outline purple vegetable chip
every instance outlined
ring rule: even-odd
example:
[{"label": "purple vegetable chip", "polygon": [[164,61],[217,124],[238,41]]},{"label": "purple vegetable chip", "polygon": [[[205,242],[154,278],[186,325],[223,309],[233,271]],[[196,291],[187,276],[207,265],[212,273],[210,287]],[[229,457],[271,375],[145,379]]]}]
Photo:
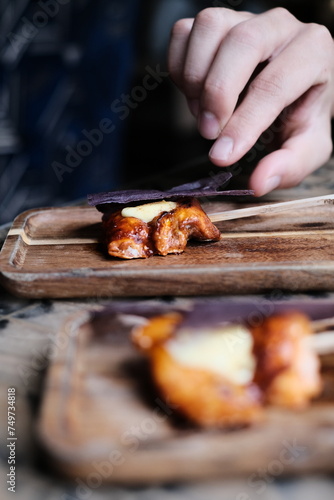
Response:
[{"label": "purple vegetable chip", "polygon": [[232,177],[232,173],[224,171],[213,176],[205,178],[192,182],[180,185],[164,191],[156,190],[120,190],[87,195],[88,204],[97,208],[100,212],[109,212],[112,205],[124,205],[136,202],[142,202],[165,199],[175,199],[189,197],[202,197],[226,195],[238,196],[247,195],[253,195],[253,190],[235,190],[219,191],[218,188],[226,184]]},{"label": "purple vegetable chip", "polygon": [[213,176],[204,178],[191,182],[174,187],[169,190],[171,192],[177,192],[187,190],[196,190],[200,189],[207,190],[217,189],[227,183],[231,179],[232,175],[230,172],[223,171]]}]

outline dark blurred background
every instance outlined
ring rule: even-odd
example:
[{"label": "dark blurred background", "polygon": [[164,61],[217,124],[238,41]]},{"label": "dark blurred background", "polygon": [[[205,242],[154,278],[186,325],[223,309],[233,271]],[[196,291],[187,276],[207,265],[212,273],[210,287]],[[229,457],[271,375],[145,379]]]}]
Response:
[{"label": "dark blurred background", "polygon": [[317,1],[299,0],[275,2],[267,1],[228,0],[224,1],[178,0],[0,0],[0,223],[7,222],[23,210],[33,207],[65,204],[84,197],[87,193],[112,189],[122,185],[140,184],[142,180],[164,170],[206,157],[210,144],[199,136],[181,95],[166,76],[166,51],[171,27],[178,18],[192,16],[205,7],[222,6],[259,12],[275,5],[286,6],[302,20],[332,24],[334,8],[331,0]]}]

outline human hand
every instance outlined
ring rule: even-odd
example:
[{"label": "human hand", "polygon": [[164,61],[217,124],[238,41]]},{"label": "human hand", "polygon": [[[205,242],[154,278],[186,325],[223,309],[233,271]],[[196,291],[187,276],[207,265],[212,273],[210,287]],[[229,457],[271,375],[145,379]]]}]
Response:
[{"label": "human hand", "polygon": [[250,179],[250,187],[260,196],[278,187],[285,188],[299,184],[301,180],[328,160],[332,151],[331,122],[334,106],[334,45],[330,32],[322,25],[301,23],[284,8],[276,8],[259,15],[222,8],[209,8],[200,12],[195,19],[181,19],[174,25],[169,48],[169,68],[173,79],[186,96],[190,110],[196,118],[201,135],[208,139],[216,139],[209,154],[212,163],[221,166],[228,166],[240,160],[256,142],[263,132],[274,124],[275,138],[270,146],[279,143],[279,147],[260,160]]}]

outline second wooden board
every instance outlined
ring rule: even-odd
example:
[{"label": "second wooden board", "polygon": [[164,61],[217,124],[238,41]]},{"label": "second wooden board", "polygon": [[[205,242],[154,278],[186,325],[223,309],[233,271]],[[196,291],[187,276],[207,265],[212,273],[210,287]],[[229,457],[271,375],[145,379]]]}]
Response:
[{"label": "second wooden board", "polygon": [[[59,297],[187,295],[259,293],[274,289],[294,291],[321,290],[334,290],[334,208],[331,204],[320,207],[222,222],[217,224],[223,235],[221,242],[207,243],[191,242],[182,255],[155,256],[148,259],[122,260],[108,257],[99,241],[101,234],[100,214],[93,208],[68,208],[32,210],[20,215],[14,222],[0,255],[0,269],[2,282],[6,288],[17,295],[34,298]],[[209,213],[236,208],[234,203],[213,202],[203,206]]]},{"label": "second wooden board", "polygon": [[[248,428],[229,430],[200,429],[181,417],[175,405],[163,398],[153,383],[148,362],[132,345],[130,337],[131,324],[138,320],[138,313],[149,317],[174,308],[192,307],[198,311],[198,304],[179,299],[172,305],[150,301],[132,302],[113,301],[107,309],[93,312],[80,312],[66,321],[54,341],[52,358],[47,378],[37,427],[38,435],[52,465],[62,473],[88,484],[96,484],[96,476],[100,482],[143,483],[227,478],[236,475],[259,479],[267,472],[272,479],[276,475],[334,471],[334,394],[333,390],[334,358],[332,353],[321,357],[323,388],[321,396],[302,411],[296,411],[268,406],[265,411],[265,419],[261,424]],[[254,321],[258,324],[272,314],[288,310],[299,310],[307,313],[313,321],[334,317],[334,302],[330,299],[278,301],[264,298],[241,298],[220,298],[216,304],[228,322]],[[208,314],[213,304],[211,299],[205,299]]]}]

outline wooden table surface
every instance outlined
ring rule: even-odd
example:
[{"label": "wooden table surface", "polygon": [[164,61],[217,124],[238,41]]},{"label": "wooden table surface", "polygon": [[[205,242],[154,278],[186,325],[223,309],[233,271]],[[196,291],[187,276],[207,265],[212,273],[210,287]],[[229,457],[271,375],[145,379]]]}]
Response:
[{"label": "wooden table surface", "polygon": [[[7,491],[6,476],[8,471],[6,442],[7,430],[6,400],[8,387],[15,387],[17,396],[16,412],[17,424],[17,489],[15,497],[21,500],[91,500],[115,499],[120,500],[174,500],[178,499],[211,500],[222,500],[281,499],[308,500],[317,497],[325,500],[334,498],[334,478],[327,475],[292,477],[284,477],[284,471],[276,476],[267,471],[258,471],[266,474],[260,482],[259,477],[235,477],[223,481],[192,484],[149,485],[146,487],[134,488],[106,486],[90,487],[78,480],[69,481],[57,476],[45,466],[45,460],[35,438],[35,424],[40,402],[45,374],[48,366],[52,343],[65,318],[75,312],[88,309],[92,304],[107,304],[111,300],[99,298],[80,300],[31,300],[19,299],[0,289],[0,406],[3,410],[0,416],[1,461],[0,468],[3,478],[0,487],[0,495],[2,499],[13,498],[11,493]],[[334,192],[333,160],[330,163],[308,178],[299,188],[274,193],[265,200],[280,200],[307,197]],[[0,238],[5,236],[6,228],[0,234]],[[334,294],[325,294],[330,297],[334,298]]]}]

